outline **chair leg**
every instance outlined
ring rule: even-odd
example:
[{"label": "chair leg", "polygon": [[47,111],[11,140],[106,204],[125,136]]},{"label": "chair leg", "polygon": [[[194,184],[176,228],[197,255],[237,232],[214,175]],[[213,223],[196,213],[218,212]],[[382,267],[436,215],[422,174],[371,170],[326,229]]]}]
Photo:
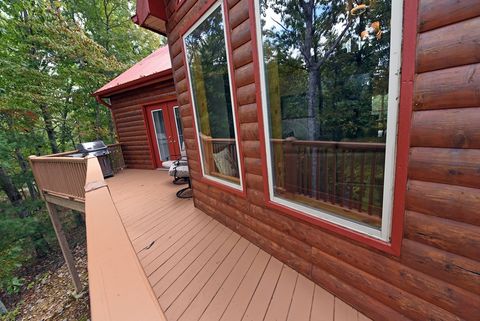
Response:
[{"label": "chair leg", "polygon": [[[191,189],[191,183],[190,178],[185,178],[185,181],[186,179],[188,183],[188,187],[182,189],[177,192],[176,195],[179,198],[185,199],[192,198],[193,196]],[[191,192],[188,192],[189,191]]]}]

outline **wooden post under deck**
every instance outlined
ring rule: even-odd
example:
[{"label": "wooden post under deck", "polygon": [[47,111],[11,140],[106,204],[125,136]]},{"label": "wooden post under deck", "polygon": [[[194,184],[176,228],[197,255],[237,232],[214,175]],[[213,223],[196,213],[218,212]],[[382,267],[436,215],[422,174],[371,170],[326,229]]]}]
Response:
[{"label": "wooden post under deck", "polygon": [[82,284],[80,280],[78,272],[76,268],[74,259],[67,241],[63,231],[62,227],[55,204],[45,201],[46,205],[58,240],[66,263],[72,278],[75,288],[76,294],[80,294],[82,292],[83,288]]}]

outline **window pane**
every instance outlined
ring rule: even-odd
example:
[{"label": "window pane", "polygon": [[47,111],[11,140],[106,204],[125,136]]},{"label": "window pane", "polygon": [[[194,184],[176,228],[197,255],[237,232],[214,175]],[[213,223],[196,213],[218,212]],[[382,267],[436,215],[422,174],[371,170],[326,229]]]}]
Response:
[{"label": "window pane", "polygon": [[269,128],[271,163],[274,196],[298,204],[379,229],[381,224],[384,182],[387,118],[389,111],[388,101],[391,19],[391,0],[363,1],[292,1],[261,0],[260,9]]},{"label": "window pane", "polygon": [[231,182],[239,184],[239,169],[235,139],[235,132],[232,107],[224,32],[224,26],[221,8],[220,6],[184,38],[192,93],[196,115],[197,127],[202,153],[205,174]]}]

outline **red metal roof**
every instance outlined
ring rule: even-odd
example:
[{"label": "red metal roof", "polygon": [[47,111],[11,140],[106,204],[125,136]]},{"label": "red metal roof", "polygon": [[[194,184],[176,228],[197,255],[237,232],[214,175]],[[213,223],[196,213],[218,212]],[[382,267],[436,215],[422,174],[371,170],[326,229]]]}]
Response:
[{"label": "red metal roof", "polygon": [[153,79],[157,76],[171,72],[171,63],[168,46],[165,46],[158,49],[127,70],[99,89],[93,94],[96,96],[106,97],[120,90],[124,90],[125,89]]}]

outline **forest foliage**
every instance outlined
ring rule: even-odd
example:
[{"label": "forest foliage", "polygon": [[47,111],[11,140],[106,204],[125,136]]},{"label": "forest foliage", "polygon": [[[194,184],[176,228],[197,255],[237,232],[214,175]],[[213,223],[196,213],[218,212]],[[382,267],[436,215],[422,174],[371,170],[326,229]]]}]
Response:
[{"label": "forest foliage", "polygon": [[97,103],[91,93],[133,64],[159,47],[164,41],[161,37],[134,25],[130,19],[134,12],[135,0],[16,0],[12,1],[0,1],[0,252],[0,290],[14,292],[22,282],[15,274],[24,265],[34,263],[39,257],[47,255],[57,246],[48,217],[40,200],[28,163],[28,156],[55,153],[73,149],[78,142],[102,139],[108,143],[115,142],[114,128],[109,110]]}]

